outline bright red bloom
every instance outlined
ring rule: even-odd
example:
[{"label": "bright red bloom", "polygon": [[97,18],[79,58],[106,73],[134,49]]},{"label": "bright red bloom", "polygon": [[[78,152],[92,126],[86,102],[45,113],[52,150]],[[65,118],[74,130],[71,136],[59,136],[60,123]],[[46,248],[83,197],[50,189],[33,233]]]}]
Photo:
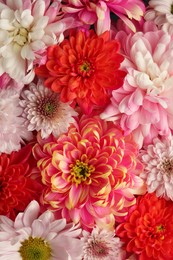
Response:
[{"label": "bright red bloom", "polygon": [[110,40],[110,35],[108,31],[98,36],[92,30],[85,32],[81,31],[73,32],[68,39],[64,40],[60,45],[55,45],[48,48],[46,64],[35,69],[36,74],[41,77],[45,78],[45,85],[54,91],[60,93],[62,102],[75,101],[82,109],[84,113],[89,114],[94,108],[101,107],[103,108],[109,101],[110,91],[120,87],[126,74],[124,71],[119,70],[120,64],[124,59],[122,55],[118,53],[120,46],[118,40]]},{"label": "bright red bloom", "polygon": [[9,155],[2,153],[0,156],[0,211],[0,215],[5,215],[11,217],[9,218],[14,218],[19,211],[23,211],[30,201],[34,199],[38,200],[41,193],[41,189],[42,185],[38,181],[31,178],[32,172],[34,170],[35,164],[34,158],[32,156],[32,145],[27,145],[18,152],[13,152]]},{"label": "bright red bloom", "polygon": [[120,237],[125,244],[125,248],[127,252],[131,252],[135,253],[139,256],[139,260],[155,260],[153,259],[162,260],[171,260],[173,255],[173,203],[162,198],[157,198],[154,193],[151,194],[147,194],[142,197],[138,197],[136,209],[132,212],[126,221],[118,226],[116,234]]}]

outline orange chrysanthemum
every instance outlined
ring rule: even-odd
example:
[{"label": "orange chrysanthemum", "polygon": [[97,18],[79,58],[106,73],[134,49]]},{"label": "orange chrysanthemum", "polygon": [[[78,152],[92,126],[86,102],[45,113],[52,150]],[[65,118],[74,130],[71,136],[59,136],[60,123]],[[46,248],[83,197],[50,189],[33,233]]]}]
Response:
[{"label": "orange chrysanthemum", "polygon": [[125,248],[128,252],[132,252],[139,255],[139,260],[155,260],[153,259],[162,260],[171,260],[173,255],[173,217],[173,203],[162,198],[157,198],[154,193],[152,193],[138,198],[137,205],[136,209],[132,212],[126,221],[118,226],[116,234],[120,237],[125,244]]},{"label": "orange chrysanthemum", "polygon": [[45,79],[45,85],[54,91],[60,93],[61,99],[62,102],[75,101],[80,106],[84,113],[89,114],[94,108],[103,107],[108,103],[111,91],[121,86],[126,73],[123,71],[119,70],[120,64],[124,59],[122,55],[118,53],[120,46],[118,40],[110,40],[110,35],[108,31],[99,36],[96,35],[93,30],[85,32],[83,31],[72,32],[69,38],[65,40],[59,45],[55,45],[48,48],[47,55],[47,60],[46,64],[36,68],[35,71],[37,75]]}]

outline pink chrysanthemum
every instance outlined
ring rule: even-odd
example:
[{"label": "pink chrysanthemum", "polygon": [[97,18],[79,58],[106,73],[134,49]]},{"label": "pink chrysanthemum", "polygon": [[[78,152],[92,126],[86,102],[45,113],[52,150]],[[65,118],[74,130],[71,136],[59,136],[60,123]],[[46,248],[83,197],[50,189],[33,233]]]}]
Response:
[{"label": "pink chrysanthemum", "polygon": [[144,165],[145,166],[144,171],[140,176],[143,178],[147,185],[148,192],[150,193],[155,192],[158,197],[164,197],[165,199],[169,199],[173,200],[173,191],[172,193],[173,187],[173,137],[171,136],[170,136],[166,139],[161,140],[157,138],[153,140],[153,144],[147,146],[146,149],[141,151],[141,158]]},{"label": "pink chrysanthemum", "polygon": [[61,5],[60,1],[56,0],[52,1],[48,0],[40,0],[36,1],[28,0],[15,1],[7,0],[0,0],[0,32],[1,36],[0,57],[0,76],[5,72],[9,74],[11,78],[12,78],[19,82],[30,83],[34,76],[33,63],[42,58],[41,56],[47,47],[54,44],[63,39],[63,32],[70,27],[73,21],[73,18],[62,18],[60,11]]},{"label": "pink chrysanthemum", "polygon": [[40,210],[39,204],[35,201],[32,201],[25,210],[24,213],[19,213],[16,218],[14,222],[8,218],[4,216],[0,215],[0,259],[12,259],[35,260],[33,259],[42,260],[49,260],[47,259],[56,260],[81,260],[82,247],[83,243],[78,237],[81,233],[80,229],[72,224],[66,224],[66,220],[64,219],[55,220],[52,212],[48,211],[39,216]]},{"label": "pink chrysanthemum", "polygon": [[[172,107],[173,91],[173,54],[172,37],[166,33],[153,27],[155,31],[141,32],[129,35],[122,31],[117,34],[117,37],[122,45],[122,51],[126,57],[122,65],[127,74],[124,83],[122,87],[112,92],[111,103],[101,115],[101,119],[111,120],[120,124],[125,133],[126,134],[133,133],[140,147],[145,143],[151,143],[154,137],[160,136],[168,136],[173,128],[173,111]],[[148,26],[147,22],[144,26],[144,30]]]},{"label": "pink chrysanthemum", "polygon": [[145,9],[145,7],[141,0],[136,0],[95,0],[90,1],[88,0],[87,1],[81,0],[77,1],[73,0],[65,0],[67,1],[63,1],[63,6],[62,8],[64,12],[68,14],[67,16],[73,14],[77,21],[78,20],[79,20],[83,23],[89,25],[95,25],[97,33],[100,34],[106,31],[106,30],[110,30],[111,23],[110,12],[112,12],[118,16],[130,27],[132,31],[135,31],[135,27],[131,20],[133,18],[138,21],[140,20],[142,16]]},{"label": "pink chrysanthemum", "polygon": [[39,143],[35,145],[34,152],[35,157],[38,161],[38,167],[42,175],[42,180],[46,187],[43,193],[42,203],[49,205],[49,208],[58,212],[61,212],[62,216],[76,223],[80,222],[85,228],[93,228],[96,222],[100,226],[108,226],[112,229],[116,219],[122,218],[127,215],[129,207],[135,204],[135,199],[134,194],[141,194],[146,191],[143,182],[138,176],[142,170],[142,164],[137,160],[138,151],[137,146],[134,142],[131,136],[124,137],[121,131],[115,127],[113,123],[108,123],[101,120],[97,117],[92,118],[83,116],[78,123],[77,128],[73,125],[70,126],[67,134],[61,135],[57,140],[52,138],[45,140],[38,139]]},{"label": "pink chrysanthemum", "polygon": [[24,123],[29,131],[41,131],[42,138],[46,138],[52,133],[56,138],[62,133],[67,132],[68,128],[70,124],[75,122],[73,116],[77,116],[77,112],[71,107],[70,107],[69,103],[62,103],[60,100],[59,94],[52,91],[44,86],[42,82],[38,82],[38,84],[31,83],[28,87],[22,90],[21,95],[20,101],[20,105],[23,109],[22,117],[26,120]]},{"label": "pink chrysanthemum", "polygon": [[83,251],[83,260],[121,260],[125,259],[125,252],[122,248],[123,243],[121,242],[119,238],[115,236],[114,231],[109,231],[105,229],[100,229],[97,227],[93,229],[91,233],[84,231],[82,241],[84,242]]},{"label": "pink chrysanthemum", "polygon": [[15,89],[19,91],[23,88],[23,83],[21,82],[17,82],[10,78],[10,77],[7,73],[3,73],[0,77],[0,89]]}]

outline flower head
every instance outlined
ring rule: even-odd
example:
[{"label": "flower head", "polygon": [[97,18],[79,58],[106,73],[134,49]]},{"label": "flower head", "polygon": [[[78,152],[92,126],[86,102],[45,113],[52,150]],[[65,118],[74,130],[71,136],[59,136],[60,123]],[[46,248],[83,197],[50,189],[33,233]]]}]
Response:
[{"label": "flower head", "polygon": [[36,166],[36,162],[32,156],[32,145],[27,145],[18,152],[13,152],[9,155],[2,153],[0,156],[0,198],[1,196],[0,205],[0,215],[5,215],[14,218],[19,211],[23,211],[29,202],[33,199],[38,199],[41,194],[42,185],[36,179],[32,178],[32,172]]},{"label": "flower head", "polygon": [[19,1],[0,0],[0,32],[1,36],[0,45],[0,75],[5,72],[9,74],[11,78],[15,79],[18,82],[28,83],[32,81],[34,76],[33,66],[33,62],[35,63],[40,60],[42,54],[48,46],[56,43],[63,39],[62,34],[67,28],[71,26],[73,20],[71,17],[63,19],[60,14],[61,2],[57,0],[52,1],[48,0],[28,1],[23,0]]},{"label": "flower head", "polygon": [[13,88],[11,88],[11,84],[5,88],[5,86],[1,89],[0,90],[0,140],[0,153],[10,153],[13,151],[18,151],[21,147],[21,143],[23,143],[23,140],[30,141],[32,138],[32,133],[28,131],[26,127],[23,125],[24,121],[24,120],[21,116],[22,112],[22,108],[19,105],[19,91],[18,91]]},{"label": "flower head", "polygon": [[36,74],[41,77],[45,78],[45,85],[54,91],[60,93],[61,102],[75,101],[82,108],[83,112],[89,114],[94,108],[103,107],[109,102],[109,92],[114,89],[122,85],[125,73],[119,69],[120,64],[123,60],[123,56],[118,53],[119,49],[119,43],[115,40],[109,40],[109,33],[107,32],[99,36],[98,36],[92,31],[77,31],[72,33],[68,40],[64,40],[60,45],[55,45],[48,48],[46,64],[36,68]]},{"label": "flower head", "polygon": [[122,250],[122,246],[123,244],[118,237],[115,237],[114,231],[109,231],[105,229],[99,229],[98,227],[94,227],[91,233],[84,231],[82,240],[84,241],[83,252],[83,258],[81,259],[88,260],[123,260],[124,258],[124,251]]},{"label": "flower head", "polygon": [[173,137],[169,135],[169,137],[162,140],[161,140],[157,138],[153,140],[153,144],[148,145],[145,149],[141,151],[141,158],[144,165],[144,169],[143,173],[140,174],[141,178],[143,178],[147,185],[148,192],[153,193],[151,192],[156,192],[157,197],[164,197],[165,199],[169,199],[173,200],[173,196],[172,192],[173,186]]},{"label": "flower head", "polygon": [[21,96],[19,104],[23,109],[22,117],[25,119],[25,125],[30,132],[34,130],[39,131],[41,130],[41,134],[42,138],[46,138],[52,133],[56,138],[62,133],[67,132],[69,125],[75,121],[73,117],[77,115],[74,109],[70,107],[70,105],[66,103],[62,103],[59,99],[59,94],[53,92],[49,89],[44,87],[42,83],[38,82],[36,86],[33,82],[26,88],[21,92]]},{"label": "flower head", "polygon": [[162,259],[166,259],[171,260],[173,253],[173,238],[172,234],[173,230],[173,217],[172,219],[173,211],[173,206],[172,202],[169,202],[162,198],[157,198],[154,193],[152,194],[147,194],[142,197],[138,197],[136,207],[136,209],[131,213],[126,221],[118,226],[116,232],[117,236],[119,236],[124,243],[124,247],[127,252],[134,253],[139,256],[139,260]]},{"label": "flower head", "polygon": [[135,31],[135,27],[131,20],[133,18],[138,21],[140,20],[142,16],[145,9],[145,7],[141,0],[118,0],[120,1],[114,0],[101,0],[103,1],[97,0],[88,1],[81,0],[77,1],[71,0],[73,1],[65,0],[67,1],[63,1],[62,9],[66,14],[67,12],[67,16],[74,15],[75,15],[75,19],[81,21],[81,23],[92,25],[93,24],[95,25],[97,33],[100,34],[108,30],[110,30],[111,24],[110,14],[111,12],[115,14],[127,24],[131,29],[131,30]]},{"label": "flower head", "polygon": [[[168,136],[173,128],[172,122],[173,118],[172,100],[173,96],[173,61],[172,57],[173,53],[172,40],[171,36],[164,32],[153,27],[155,31],[139,32],[135,34],[127,34],[124,32],[118,32],[117,37],[122,45],[122,50],[126,58],[122,65],[127,74],[122,87],[116,90],[112,91],[111,103],[102,114],[100,118],[114,121],[119,124],[126,134],[133,133],[137,142],[138,142],[141,148],[143,144],[151,143],[154,137],[160,136]],[[143,28],[149,28],[147,22]]]},{"label": "flower head", "polygon": [[127,215],[129,207],[135,204],[135,199],[134,194],[141,194],[146,191],[142,180],[138,176],[142,169],[142,164],[137,160],[138,149],[131,136],[124,137],[121,131],[115,127],[113,123],[107,123],[101,120],[97,117],[90,118],[83,115],[77,126],[71,125],[67,133],[62,135],[57,139],[50,137],[46,140],[37,139],[39,143],[34,146],[34,156],[38,161],[37,165],[42,175],[42,180],[45,186],[42,198],[42,203],[49,205],[49,208],[57,212],[61,212],[62,216],[76,223],[80,222],[84,228],[89,229],[94,227],[95,223],[103,227],[108,226],[111,230],[115,222],[115,218],[119,220]]},{"label": "flower head", "polygon": [[40,260],[45,260],[49,259],[56,260],[64,260],[68,259],[70,260],[75,259],[79,260],[82,250],[82,241],[78,239],[79,234],[80,236],[81,231],[78,227],[74,227],[73,224],[67,224],[65,219],[54,220],[54,214],[49,211],[45,212],[39,216],[40,210],[39,204],[35,201],[32,201],[27,207],[23,213],[19,213],[14,221],[14,222],[4,216],[0,216],[0,259],[7,259],[9,255],[12,255],[13,259],[24,259],[31,260],[35,259]]}]

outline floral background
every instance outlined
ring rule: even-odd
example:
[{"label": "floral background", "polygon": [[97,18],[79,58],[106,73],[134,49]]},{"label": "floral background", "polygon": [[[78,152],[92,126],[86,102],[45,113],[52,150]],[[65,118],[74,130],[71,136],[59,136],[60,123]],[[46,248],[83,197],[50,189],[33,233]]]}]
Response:
[{"label": "floral background", "polygon": [[152,0],[148,1],[136,0],[53,0],[0,0],[0,259],[5,260],[151,260],[169,260],[173,259],[173,116],[173,0]]}]

